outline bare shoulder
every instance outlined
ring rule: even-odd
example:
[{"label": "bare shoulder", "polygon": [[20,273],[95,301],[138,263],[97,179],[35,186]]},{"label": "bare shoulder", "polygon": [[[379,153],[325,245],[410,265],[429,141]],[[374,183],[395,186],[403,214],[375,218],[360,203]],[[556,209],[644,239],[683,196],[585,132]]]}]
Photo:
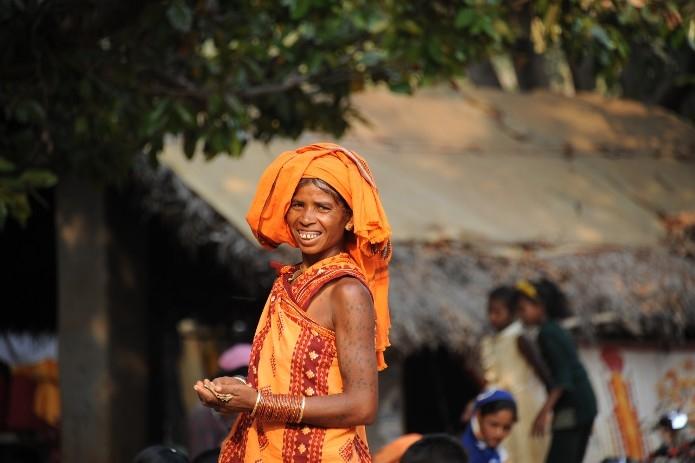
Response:
[{"label": "bare shoulder", "polygon": [[375,314],[371,294],[366,286],[358,279],[351,277],[345,277],[336,281],[331,289],[330,299],[333,324],[337,330],[357,328],[362,329],[366,329],[371,326],[372,328],[375,321]]},{"label": "bare shoulder", "polygon": [[333,282],[331,290],[331,302],[340,307],[346,307],[365,306],[370,309],[373,306],[371,294],[366,286],[359,280],[353,277],[345,277]]}]

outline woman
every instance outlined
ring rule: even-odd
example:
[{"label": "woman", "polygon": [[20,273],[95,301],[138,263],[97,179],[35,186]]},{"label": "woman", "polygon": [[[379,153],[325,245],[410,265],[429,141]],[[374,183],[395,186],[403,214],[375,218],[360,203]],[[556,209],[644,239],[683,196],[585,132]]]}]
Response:
[{"label": "woman", "polygon": [[515,293],[514,287],[501,286],[492,290],[488,297],[488,319],[495,333],[484,337],[481,343],[481,361],[484,373],[483,384],[488,388],[500,388],[510,391],[517,401],[519,419],[505,442],[505,447],[509,454],[510,460],[516,463],[538,463],[544,461],[550,444],[548,436],[531,436],[533,421],[546,399],[546,388],[550,381],[548,369],[540,357],[534,343],[524,335],[522,324],[516,317],[512,304]]},{"label": "woman", "polygon": [[506,451],[502,448],[501,443],[509,434],[517,419],[517,405],[512,394],[505,390],[493,389],[481,394],[477,397],[474,408],[474,416],[463,435],[462,442],[467,454],[470,463],[504,463],[509,461]]},{"label": "woman", "polygon": [[569,334],[556,321],[569,315],[565,296],[553,282],[542,280],[533,283],[525,281],[518,282],[514,305],[525,325],[539,327],[537,340],[541,354],[550,370],[551,376],[551,384],[546,402],[536,416],[533,427],[533,434],[544,435],[551,413],[553,417],[551,445],[546,459],[547,463],[582,463],[597,412],[596,398],[587,373],[579,358],[575,345]]},{"label": "woman", "polygon": [[272,248],[284,243],[298,247],[302,254],[302,263],[281,269],[260,319],[253,343],[248,378],[218,378],[213,381],[199,381],[194,387],[202,402],[223,412],[242,412],[221,448],[220,462],[294,461],[315,462],[371,462],[364,425],[373,422],[377,407],[377,370],[385,368],[383,353],[388,344],[389,320],[387,302],[388,278],[387,265],[391,255],[390,230],[372,175],[365,161],[356,154],[334,144],[315,144],[281,154],[264,172],[247,217],[251,229],[261,244]]}]

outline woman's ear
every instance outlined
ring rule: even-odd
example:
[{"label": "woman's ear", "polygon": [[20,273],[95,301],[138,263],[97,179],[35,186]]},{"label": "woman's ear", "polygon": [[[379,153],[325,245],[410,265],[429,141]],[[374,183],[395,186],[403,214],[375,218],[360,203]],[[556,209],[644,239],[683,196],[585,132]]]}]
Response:
[{"label": "woman's ear", "polygon": [[352,231],[354,227],[354,223],[352,217],[348,220],[348,221],[345,226],[345,230],[350,231]]}]

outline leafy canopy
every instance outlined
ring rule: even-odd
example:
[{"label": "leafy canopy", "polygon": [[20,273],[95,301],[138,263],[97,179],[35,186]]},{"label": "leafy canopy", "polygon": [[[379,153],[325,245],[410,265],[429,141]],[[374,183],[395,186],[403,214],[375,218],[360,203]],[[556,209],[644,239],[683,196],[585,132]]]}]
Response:
[{"label": "leafy canopy", "polygon": [[[616,73],[629,55],[630,38],[639,34],[666,47],[695,37],[695,25],[683,2],[610,1],[398,0],[244,0],[162,0],[154,2],[127,0],[0,0],[0,157],[0,227],[9,215],[24,223],[30,214],[29,196],[56,183],[59,175],[74,173],[107,185],[124,179],[137,153],[145,152],[155,161],[165,134],[182,134],[186,154],[191,157],[199,144],[209,158],[221,152],[239,156],[250,139],[268,141],[275,137],[296,137],[306,130],[324,131],[339,137],[357,115],[351,105],[349,95],[372,83],[384,83],[396,92],[408,92],[425,83],[461,77],[469,64],[512,49],[517,40],[533,40],[539,51],[550,42],[563,42],[573,54],[593,46],[598,52],[599,72]],[[531,29],[516,18],[521,8],[530,7],[534,18]]]}]

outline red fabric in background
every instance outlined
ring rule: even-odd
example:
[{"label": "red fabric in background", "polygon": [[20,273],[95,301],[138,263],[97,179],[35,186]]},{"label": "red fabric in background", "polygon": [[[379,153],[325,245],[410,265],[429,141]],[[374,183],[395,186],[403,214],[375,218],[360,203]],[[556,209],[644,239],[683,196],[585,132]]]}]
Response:
[{"label": "red fabric in background", "polygon": [[11,379],[9,395],[9,404],[6,423],[9,431],[39,431],[45,429],[46,425],[35,415],[34,408],[34,395],[36,387],[35,380],[29,376],[19,375],[13,375]]}]

